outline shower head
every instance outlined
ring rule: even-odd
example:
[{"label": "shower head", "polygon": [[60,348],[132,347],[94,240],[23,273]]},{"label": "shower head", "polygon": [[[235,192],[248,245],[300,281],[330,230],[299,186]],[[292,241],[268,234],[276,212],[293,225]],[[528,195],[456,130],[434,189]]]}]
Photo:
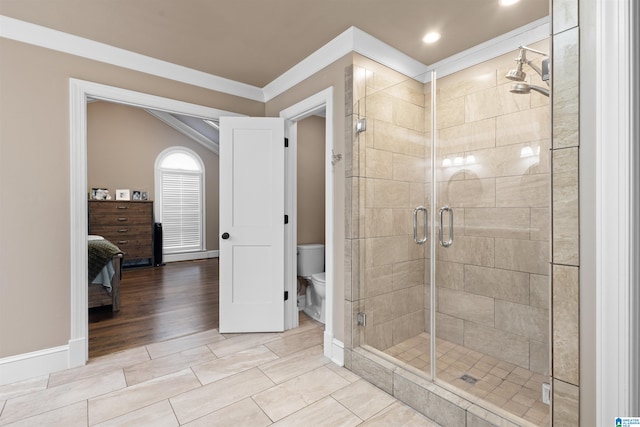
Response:
[{"label": "shower head", "polygon": [[520,47],[519,56],[515,60],[517,64],[516,68],[509,70],[505,76],[508,79],[514,81],[521,82],[525,80],[527,74],[523,70],[523,65],[527,63],[526,54],[526,50],[522,47]]},{"label": "shower head", "polygon": [[523,63],[519,62],[516,69],[510,69],[504,77],[510,80],[520,82],[524,81],[526,77],[526,73],[522,70]]},{"label": "shower head", "polygon": [[528,94],[533,90],[538,92],[548,97],[549,95],[549,90],[535,85],[531,85],[523,82],[517,82],[512,85],[510,92],[518,94]]}]

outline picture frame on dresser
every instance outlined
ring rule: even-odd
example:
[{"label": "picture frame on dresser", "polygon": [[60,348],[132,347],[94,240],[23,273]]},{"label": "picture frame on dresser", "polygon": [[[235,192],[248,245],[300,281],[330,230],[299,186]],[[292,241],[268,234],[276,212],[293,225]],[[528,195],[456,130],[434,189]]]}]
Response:
[{"label": "picture frame on dresser", "polygon": [[116,200],[121,201],[126,201],[131,200],[130,191],[129,189],[116,189]]}]

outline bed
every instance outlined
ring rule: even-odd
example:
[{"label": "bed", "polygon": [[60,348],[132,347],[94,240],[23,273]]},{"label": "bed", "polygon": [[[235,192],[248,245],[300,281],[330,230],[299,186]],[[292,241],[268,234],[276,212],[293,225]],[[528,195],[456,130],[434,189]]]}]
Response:
[{"label": "bed", "polygon": [[95,236],[89,235],[88,240],[88,307],[91,308],[112,305],[112,311],[118,311],[120,307],[120,288],[121,272],[123,253],[117,246],[100,236]]}]

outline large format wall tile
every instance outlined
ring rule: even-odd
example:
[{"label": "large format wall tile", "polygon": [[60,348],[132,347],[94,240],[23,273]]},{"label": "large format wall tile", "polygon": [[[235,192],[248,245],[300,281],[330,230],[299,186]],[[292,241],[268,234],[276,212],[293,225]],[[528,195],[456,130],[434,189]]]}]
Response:
[{"label": "large format wall tile", "polygon": [[549,314],[548,310],[528,306],[500,300],[495,300],[495,328],[514,333],[541,342],[548,340]]},{"label": "large format wall tile", "polygon": [[467,95],[465,105],[465,119],[467,123],[494,117],[502,116],[516,112],[529,109],[529,100],[525,97],[515,96],[510,92],[511,82],[506,83],[508,84],[503,84]]},{"label": "large format wall tile", "polygon": [[529,304],[530,284],[529,274],[520,272],[469,265],[464,265],[464,291],[472,293],[482,295],[493,298],[523,304]]},{"label": "large format wall tile", "polygon": [[553,270],[553,371],[555,378],[579,386],[579,269],[575,267],[554,265]]},{"label": "large format wall tile", "polygon": [[497,117],[496,130],[496,145],[507,145],[524,142],[533,141],[537,141],[549,138],[550,120],[550,114],[548,106],[538,107],[538,108],[519,111]]},{"label": "large format wall tile", "polygon": [[439,130],[437,138],[438,156],[452,153],[456,153],[493,147],[495,146],[496,130],[496,122],[495,118],[492,118],[484,120],[465,124]]},{"label": "large format wall tile", "polygon": [[580,425],[579,412],[579,387],[558,380],[554,380],[553,385],[553,425],[564,426],[576,426]]},{"label": "large format wall tile", "polygon": [[496,206],[501,207],[522,207],[543,208],[549,206],[550,201],[549,192],[549,174],[537,174],[509,177],[502,177],[496,178],[496,187],[495,192]]},{"label": "large format wall tile", "polygon": [[553,149],[579,146],[579,41],[579,29],[577,27],[555,35],[554,36],[553,74],[552,72],[553,86]]},{"label": "large format wall tile", "polygon": [[492,298],[452,290],[445,288],[440,288],[437,293],[438,303],[438,311],[445,314],[458,318],[488,325],[493,326],[495,314],[494,307],[494,299]]},{"label": "large format wall tile", "polygon": [[579,265],[579,202],[578,165],[578,147],[553,151],[553,171],[554,175],[553,186],[553,261],[558,264]]},{"label": "large format wall tile", "polygon": [[548,275],[549,265],[548,245],[546,242],[525,240],[507,239],[495,239],[495,264],[496,268],[532,273],[543,275]]},{"label": "large format wall tile", "polygon": [[529,230],[530,226],[530,209],[524,208],[466,208],[464,216],[465,223],[464,234],[470,236],[493,237],[528,239],[530,234]]},{"label": "large format wall tile", "polygon": [[478,351],[490,356],[513,363],[527,369],[529,368],[529,340],[513,334],[482,325],[471,322],[465,322],[464,331],[464,343],[465,347]]}]

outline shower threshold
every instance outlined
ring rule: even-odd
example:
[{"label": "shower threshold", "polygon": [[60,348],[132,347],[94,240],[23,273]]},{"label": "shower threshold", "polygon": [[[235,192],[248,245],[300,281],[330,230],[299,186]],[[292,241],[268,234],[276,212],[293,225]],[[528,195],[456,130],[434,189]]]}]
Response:
[{"label": "shower threshold", "polygon": [[[439,338],[436,338],[437,377],[447,383],[475,397],[480,398],[514,415],[537,425],[549,425],[549,405],[542,402],[542,384],[548,381],[547,377],[509,363]],[[431,371],[429,348],[429,333],[423,333],[387,349],[385,353],[407,364],[427,373]],[[465,376],[476,380],[475,382],[464,379]]]}]

